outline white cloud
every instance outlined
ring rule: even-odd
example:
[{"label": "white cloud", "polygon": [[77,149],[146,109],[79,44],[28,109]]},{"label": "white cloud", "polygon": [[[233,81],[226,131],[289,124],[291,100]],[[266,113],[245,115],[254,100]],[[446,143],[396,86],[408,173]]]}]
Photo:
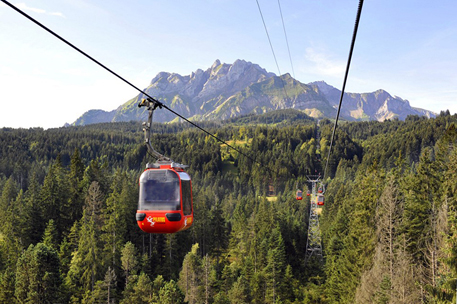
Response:
[{"label": "white cloud", "polygon": [[30,11],[41,14],[45,14],[55,16],[64,17],[63,13],[59,12],[47,12],[47,11],[43,9],[30,7],[28,6],[24,3],[16,3],[15,6],[20,9],[26,11]]},{"label": "white cloud", "polygon": [[316,74],[320,74],[325,76],[340,77],[344,74],[345,67],[343,63],[332,61],[329,56],[322,51],[318,51],[313,48],[309,47],[305,51],[305,58],[311,62],[315,65],[314,69]]},{"label": "white cloud", "polygon": [[58,12],[51,12],[47,14],[49,14],[49,15],[61,17],[65,18],[66,17],[62,14],[64,13]]},{"label": "white cloud", "polygon": [[31,11],[33,12],[43,14],[41,13],[46,13],[46,11],[42,9],[29,7],[24,3],[17,3],[15,6],[20,9],[22,10]]}]

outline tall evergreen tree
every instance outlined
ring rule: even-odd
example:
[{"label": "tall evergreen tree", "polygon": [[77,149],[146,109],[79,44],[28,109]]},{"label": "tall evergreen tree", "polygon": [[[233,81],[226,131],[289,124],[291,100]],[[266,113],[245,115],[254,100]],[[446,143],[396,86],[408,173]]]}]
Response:
[{"label": "tall evergreen tree", "polygon": [[425,263],[426,258],[422,249],[426,247],[426,238],[432,231],[432,227],[429,214],[433,211],[434,196],[439,186],[436,176],[436,164],[432,161],[431,149],[426,149],[421,158],[417,168],[417,174],[410,175],[405,186],[406,190],[405,201],[405,207],[403,219],[403,229],[407,239],[409,240],[408,245],[408,250],[413,256],[416,263]]},{"label": "tall evergreen tree", "polygon": [[70,161],[70,171],[68,175],[69,189],[68,207],[69,221],[71,224],[75,221],[81,219],[84,201],[83,185],[82,181],[84,177],[84,165],[82,160],[78,149],[75,149]]},{"label": "tall evergreen tree", "polygon": [[288,283],[284,282],[284,277],[287,266],[283,240],[280,231],[279,227],[272,230],[270,237],[270,244],[267,256],[267,264],[264,270],[265,275],[267,283],[266,298],[266,303],[276,303],[279,298],[285,299],[284,291],[286,286]]},{"label": "tall evergreen tree", "polygon": [[347,234],[344,238],[341,250],[337,256],[332,255],[328,257],[328,263],[326,271],[328,276],[326,284],[328,288],[330,301],[337,303],[352,303],[354,300],[356,289],[363,271],[371,262],[373,255],[376,242],[374,227],[375,212],[379,196],[380,196],[383,182],[383,174],[378,170],[376,166],[372,166],[367,172],[367,175],[360,173],[356,180],[351,199],[347,202],[352,210],[349,220]]},{"label": "tall evergreen tree", "polygon": [[22,303],[52,303],[61,301],[61,286],[62,280],[59,271],[60,266],[58,256],[56,251],[41,243],[39,243],[35,246],[31,244],[18,261],[16,275],[16,284],[15,297]]},{"label": "tall evergreen tree", "polygon": [[152,303],[153,297],[158,298],[158,295],[154,295],[153,284],[147,274],[141,273],[139,276],[133,275],[135,278],[134,280],[130,280],[128,284],[133,286],[126,287],[126,291],[130,291],[125,294],[125,295],[121,303],[134,303],[145,304]]},{"label": "tall evergreen tree", "polygon": [[41,240],[43,231],[44,231],[46,222],[44,220],[40,203],[40,197],[41,187],[39,183],[37,173],[35,172],[31,176],[29,183],[29,187],[25,193],[25,203],[23,215],[21,220],[23,229],[24,239],[24,245],[26,248],[31,244],[36,244]]},{"label": "tall evergreen tree", "polygon": [[122,251],[121,261],[126,281],[126,285],[128,285],[130,276],[135,275],[139,264],[139,260],[137,252],[135,247],[133,243],[129,242],[127,242],[123,248]]},{"label": "tall evergreen tree", "polygon": [[202,275],[201,264],[202,262],[200,257],[197,252],[199,247],[198,243],[192,246],[192,250],[185,256],[178,284],[185,295],[185,299],[189,304],[204,303],[204,297],[201,290],[203,276]]},{"label": "tall evergreen tree", "polygon": [[68,231],[70,227],[68,227],[68,206],[69,184],[67,179],[67,175],[62,165],[60,157],[58,157],[55,162],[50,168],[48,173],[45,178],[43,186],[40,193],[39,205],[40,205],[41,216],[46,223],[52,218],[59,233],[58,240],[60,242],[62,238],[62,234]]},{"label": "tall evergreen tree", "polygon": [[10,177],[6,182],[1,193],[0,204],[0,257],[2,258],[0,261],[0,272],[3,268],[14,267],[22,249],[21,242],[22,236],[20,224],[20,207],[23,203],[23,197],[22,190],[18,191],[18,187],[14,180]]},{"label": "tall evergreen tree", "polygon": [[48,223],[43,236],[43,243],[50,248],[54,250],[57,250],[58,246],[57,237],[58,239],[58,234],[56,230],[56,228],[54,224],[54,220],[50,219]]},{"label": "tall evergreen tree", "polygon": [[170,280],[168,283],[167,281],[161,289],[160,287],[159,296],[159,303],[168,304],[181,304],[185,303],[184,300],[184,296],[178,285],[174,280]]},{"label": "tall evergreen tree", "polygon": [[80,231],[78,234],[78,246],[77,251],[73,252],[73,256],[66,279],[66,286],[73,295],[73,301],[77,301],[83,297],[85,291],[93,291],[95,286],[95,282],[101,279],[103,274],[102,266],[104,265],[104,258],[102,252],[103,244],[101,240],[101,228],[103,224],[103,219],[101,216],[101,210],[103,206],[103,193],[101,192],[97,182],[93,182],[90,187],[87,194],[82,218]]}]

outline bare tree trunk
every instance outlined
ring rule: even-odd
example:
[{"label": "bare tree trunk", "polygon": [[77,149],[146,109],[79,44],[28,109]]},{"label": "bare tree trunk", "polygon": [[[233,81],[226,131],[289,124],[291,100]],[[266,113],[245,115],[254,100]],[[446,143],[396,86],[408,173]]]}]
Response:
[{"label": "bare tree trunk", "polygon": [[209,302],[209,291],[208,276],[208,272],[209,268],[208,263],[209,259],[208,254],[206,254],[205,265],[205,293],[206,291],[205,298],[205,304],[208,304]]},{"label": "bare tree trunk", "polygon": [[275,293],[276,289],[275,286],[276,288],[275,273],[275,264],[273,267],[273,303],[275,303],[275,298],[276,294]]}]

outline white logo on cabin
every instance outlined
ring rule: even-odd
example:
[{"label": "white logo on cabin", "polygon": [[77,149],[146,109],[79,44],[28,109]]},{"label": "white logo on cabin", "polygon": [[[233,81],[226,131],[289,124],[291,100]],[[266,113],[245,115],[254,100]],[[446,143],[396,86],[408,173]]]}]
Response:
[{"label": "white logo on cabin", "polygon": [[185,217],[184,224],[185,228],[187,225],[187,217]]},{"label": "white logo on cabin", "polygon": [[147,220],[150,224],[151,222],[151,227],[153,227],[155,223],[153,217],[152,216],[148,216]]}]

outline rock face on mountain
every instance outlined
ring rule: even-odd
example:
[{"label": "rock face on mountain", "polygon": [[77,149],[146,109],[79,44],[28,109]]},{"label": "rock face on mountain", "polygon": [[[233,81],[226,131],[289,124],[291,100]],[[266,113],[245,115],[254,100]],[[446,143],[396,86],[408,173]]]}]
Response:
[{"label": "rock face on mountain", "polygon": [[[403,120],[409,115],[427,116],[429,118],[437,116],[433,112],[426,110],[411,107],[408,101],[396,96],[392,96],[387,92],[381,89],[371,93],[344,93],[343,102],[341,112],[342,116],[349,120],[375,120],[382,121],[389,119],[397,118]],[[308,84],[321,91],[326,97],[332,107],[336,108],[338,107],[341,91],[327,84],[323,81],[319,81]]]},{"label": "rock face on mountain", "polygon": [[[341,91],[321,81],[305,84],[294,79],[288,74],[278,77],[274,73],[270,73],[256,64],[242,60],[238,60],[231,64],[222,63],[217,59],[212,66],[205,71],[199,69],[186,77],[175,73],[161,72],[151,80],[150,85],[144,90],[147,94],[156,98],[181,115],[193,120],[219,120],[253,113],[259,114],[274,110],[293,108],[303,111],[310,116],[318,118],[327,117],[331,118],[335,117]],[[435,116],[431,111],[412,108],[407,100],[392,96],[382,89],[372,93],[345,93],[341,114],[342,118],[349,120],[377,120],[381,121],[397,117],[402,120],[408,115],[425,115],[429,117]],[[146,120],[145,108],[138,109],[137,104],[144,96],[140,94],[112,111],[91,110],[82,115],[73,125],[83,125],[93,123],[117,121]],[[165,110],[157,110],[154,115],[154,121],[159,122],[173,121],[177,119],[175,115]]]}]

